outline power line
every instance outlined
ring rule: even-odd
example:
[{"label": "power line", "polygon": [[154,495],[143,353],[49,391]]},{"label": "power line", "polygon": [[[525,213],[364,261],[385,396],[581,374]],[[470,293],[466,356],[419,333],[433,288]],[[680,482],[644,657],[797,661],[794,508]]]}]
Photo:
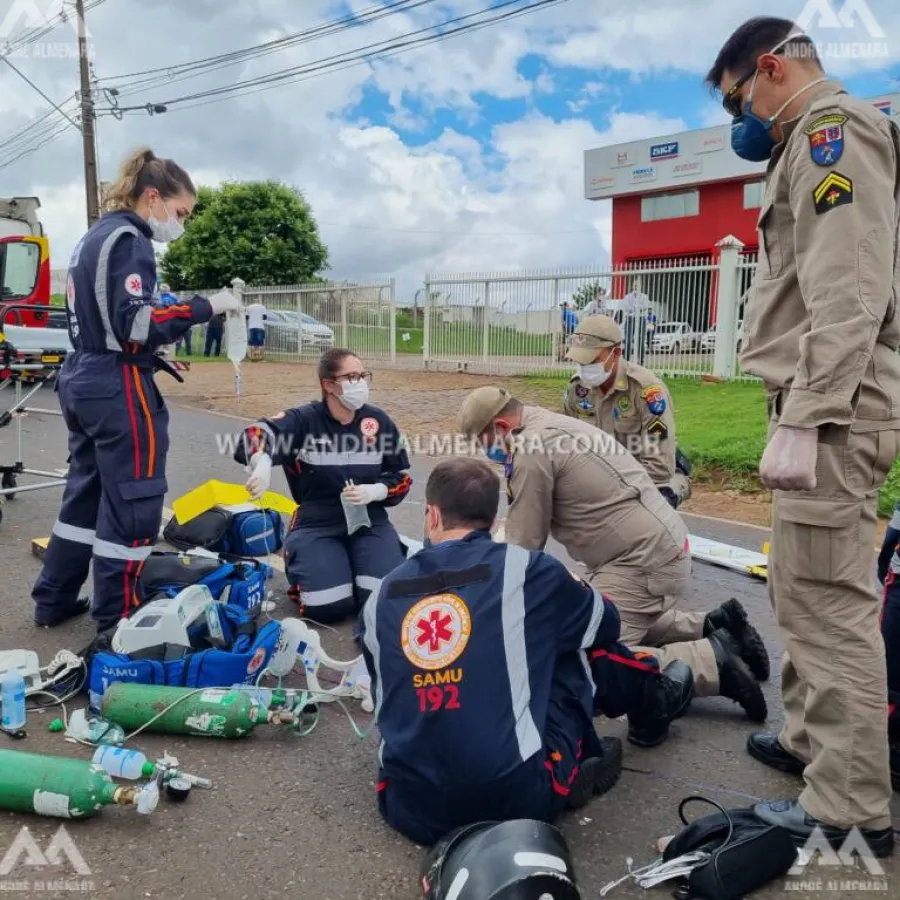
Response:
[{"label": "power line", "polygon": [[[70,21],[70,14],[64,9],[42,25],[25,32],[12,42],[7,42],[0,50],[0,57],[4,58],[17,52],[30,44],[34,43],[53,31],[60,25]],[[107,0],[88,0],[85,4],[85,11],[89,11],[102,5]]]},{"label": "power line", "polygon": [[[564,0],[538,0],[518,9],[508,11],[478,22],[472,22],[446,31],[413,38],[417,35],[513,6],[523,0],[506,0],[488,8],[400,35],[401,40],[391,39],[381,41],[305,64],[281,70],[241,82],[171,99],[160,103],[141,106],[103,110],[104,113],[118,115],[124,112],[141,111],[167,112],[172,105],[215,97],[241,96],[287,83],[312,77],[395,55],[420,46],[463,34],[473,32],[500,22],[568,1]],[[206,104],[194,103],[189,109]]]},{"label": "power line", "polygon": [[156,68],[134,73],[100,79],[100,83],[117,82],[114,86],[120,96],[128,96],[142,89],[166,83],[176,83],[229,67],[301,44],[307,43],[351,29],[365,26],[386,17],[400,13],[405,13],[432,3],[437,0],[399,0],[393,3],[371,7],[349,16],[334,20],[267,42],[242,49],[174,66]]},{"label": "power line", "polygon": [[32,146],[25,149],[10,159],[0,162],[0,170],[4,169],[23,157],[35,152],[45,145],[54,141],[64,134],[68,129],[68,125],[63,124],[58,129],[43,140]]},{"label": "power line", "polygon": [[73,127],[80,131],[80,128],[73,120],[69,119],[67,114],[61,109],[59,105],[55,102],[38,86],[19,69],[4,55],[0,59],[34,90],[57,111],[64,116],[67,122]]}]

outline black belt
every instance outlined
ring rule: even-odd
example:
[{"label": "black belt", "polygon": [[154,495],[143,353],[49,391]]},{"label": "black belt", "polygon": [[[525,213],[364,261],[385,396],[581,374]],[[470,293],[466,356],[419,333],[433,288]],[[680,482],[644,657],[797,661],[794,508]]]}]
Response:
[{"label": "black belt", "polygon": [[172,376],[180,383],[185,383],[183,378],[173,366],[161,356],[154,354],[134,354],[118,353],[117,360],[127,365],[131,365],[142,370],[151,372],[162,371]]}]

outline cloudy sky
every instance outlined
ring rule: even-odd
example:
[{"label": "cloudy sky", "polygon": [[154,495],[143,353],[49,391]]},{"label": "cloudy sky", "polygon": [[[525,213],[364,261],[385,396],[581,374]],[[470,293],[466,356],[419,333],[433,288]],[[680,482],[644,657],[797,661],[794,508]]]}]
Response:
[{"label": "cloudy sky", "polygon": [[[478,271],[589,265],[608,260],[611,204],[583,199],[583,150],[728,121],[701,81],[721,44],[739,23],[757,13],[807,18],[817,40],[886,44],[888,57],[829,59],[830,72],[863,97],[900,90],[900,5],[894,0],[774,0],[569,0],[441,41],[408,46],[448,21],[468,16],[443,31],[531,5],[537,0],[244,0],[235,3],[216,0],[86,0],[94,75],[101,90],[117,89],[120,108],[169,103],[169,112],[151,116],[145,110],[110,116],[111,94],[98,95],[101,178],[113,178],[120,158],[135,146],[146,145],[186,166],[198,182],[279,178],[305,191],[330,251],[333,277],[396,276],[402,291],[413,291],[426,271]],[[85,225],[81,136],[62,116],[74,113],[78,79],[74,23],[58,21],[62,0],[0,0],[0,44],[17,48],[9,59],[34,87],[0,62],[0,196],[38,194],[55,264],[62,267]],[[828,29],[827,12],[857,7],[855,28]],[[369,52],[405,42],[403,53],[349,65],[364,47]],[[279,40],[264,52],[200,66],[203,60]],[[209,93],[275,73],[286,73],[280,81],[247,86],[239,93]],[[502,5],[495,13],[472,15]]]}]

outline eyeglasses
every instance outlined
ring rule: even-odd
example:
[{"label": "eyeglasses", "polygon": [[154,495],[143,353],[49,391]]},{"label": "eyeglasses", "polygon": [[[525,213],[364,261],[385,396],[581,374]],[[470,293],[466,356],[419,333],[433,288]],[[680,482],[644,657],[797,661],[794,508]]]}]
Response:
[{"label": "eyeglasses", "polygon": [[742,87],[752,78],[756,71],[755,68],[737,80],[727,92],[723,96],[722,101],[722,105],[726,112],[733,117],[739,117],[742,113],[742,103],[739,93]]},{"label": "eyeglasses", "polygon": [[[723,96],[722,101],[723,108],[733,117],[738,117],[743,113],[741,99],[738,95],[741,89],[754,75],[758,69],[758,65],[737,80]],[[787,44],[795,42],[811,43],[809,38],[804,34],[794,34],[789,36],[769,52],[772,55],[780,55],[784,53]]]},{"label": "eyeglasses", "polygon": [[362,373],[349,373],[344,375],[336,376],[333,381],[340,383],[345,383],[356,384],[363,380],[367,383],[371,383],[372,379],[372,372],[364,372]]}]

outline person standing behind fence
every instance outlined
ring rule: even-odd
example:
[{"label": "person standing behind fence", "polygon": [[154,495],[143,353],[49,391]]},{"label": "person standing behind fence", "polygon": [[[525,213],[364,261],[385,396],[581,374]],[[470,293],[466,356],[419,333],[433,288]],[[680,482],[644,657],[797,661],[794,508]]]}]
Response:
[{"label": "person standing behind fence", "polygon": [[263,358],[266,339],[265,324],[268,318],[266,308],[260,303],[256,302],[246,306],[246,315],[248,330],[248,340],[249,360],[257,361]]},{"label": "person standing behind fence", "polygon": [[742,370],[762,379],[768,392],[769,438],[760,465],[761,480],[773,491],[772,538],[768,569],[770,594],[786,648],[782,677],[786,722],[779,735],[756,733],[747,741],[750,754],[772,768],[802,773],[806,785],[798,799],[756,805],[756,815],[790,831],[798,845],[806,842],[818,827],[837,848],[858,827],[875,856],[892,855],[885,649],[879,626],[879,601],[873,578],[877,496],[900,448],[900,317],[896,314],[900,271],[897,267],[900,214],[900,133],[888,117],[825,76],[814,42],[789,20],[759,16],[746,22],[727,40],[706,78],[733,117],[731,136],[733,151],[750,162],[768,161],[765,193],[759,219],[759,262],[745,318]]},{"label": "person standing behind fence", "polygon": [[215,347],[215,351],[213,355],[217,357],[221,355],[225,323],[225,315],[220,315],[212,318],[208,324],[206,333],[204,353],[204,357],[210,357],[213,346]]},{"label": "person standing behind fence", "polygon": [[75,246],[67,278],[66,309],[72,352],[67,355],[59,376],[59,402],[68,431],[69,466],[62,504],[33,593],[35,624],[51,628],[88,611],[92,604],[78,596],[92,567],[94,583],[93,614],[100,632],[111,630],[142,603],[138,577],[160,531],[166,485],[169,412],[153,377],[158,369],[183,379],[157,354],[160,348],[182,336],[193,324],[207,322],[211,317],[240,307],[228,291],[163,307],[156,304],[156,265],[151,240],[167,244],[180,236],[196,202],[196,190],[188,174],[171,160],[157,158],[150,150],[140,150],[127,159],[106,200],[108,210]]}]

